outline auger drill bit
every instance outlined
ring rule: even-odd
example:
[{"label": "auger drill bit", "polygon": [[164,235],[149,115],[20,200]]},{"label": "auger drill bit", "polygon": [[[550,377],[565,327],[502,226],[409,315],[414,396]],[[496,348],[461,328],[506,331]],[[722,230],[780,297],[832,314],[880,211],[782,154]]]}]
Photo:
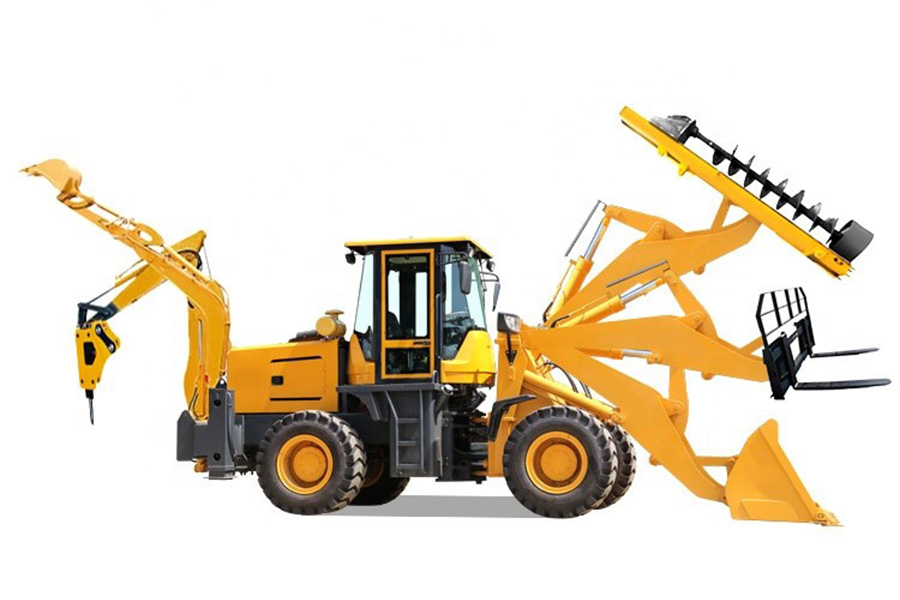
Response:
[{"label": "auger drill bit", "polygon": [[768,178],[770,169],[766,168],[759,176],[749,170],[747,172],[748,175],[753,175],[755,179],[757,179],[761,185],[761,198],[765,196],[767,192]]},{"label": "auger drill bit", "polygon": [[736,153],[739,147],[736,145],[730,156],[732,159],[730,165],[729,163],[728,172],[729,176],[732,176],[738,172],[743,167],[746,165],[741,165],[740,162],[735,160]]},{"label": "auger drill bit", "polygon": [[775,187],[775,192],[778,196],[779,200],[783,199],[785,195],[784,192],[789,180],[785,179]]},{"label": "auger drill bit", "polygon": [[785,194],[779,197],[776,204],[776,209],[780,209],[791,200],[797,204],[801,204],[803,198],[805,194],[805,190],[801,190],[801,191],[794,195],[794,197],[792,198]]},{"label": "auger drill bit", "polygon": [[809,207],[802,203],[806,191],[802,190],[793,196],[786,192],[788,178],[775,185],[769,179],[770,169],[766,169],[759,173],[751,168],[755,155],[744,163],[736,157],[738,146],[729,152],[700,132],[695,120],[685,116],[678,115],[664,118],[652,118],[651,123],[668,135],[683,144],[694,137],[713,150],[712,164],[717,166],[724,161],[728,161],[727,174],[732,177],[740,172],[744,172],[743,187],[747,188],[755,182],[760,184],[759,200],[772,193],[776,198],[774,209],[779,210],[787,204],[794,209],[791,218],[794,222],[802,215],[811,221],[810,233],[818,227],[828,233],[828,244],[831,250],[839,254],[848,261],[852,261],[866,248],[873,238],[873,234],[853,220],[849,221],[839,228],[837,218],[820,218],[821,202]]},{"label": "auger drill bit", "polygon": [[750,158],[746,164],[747,170],[747,174],[744,179],[743,186],[746,187],[754,180],[751,174],[752,170],[750,168],[752,164],[755,159],[755,155]]}]

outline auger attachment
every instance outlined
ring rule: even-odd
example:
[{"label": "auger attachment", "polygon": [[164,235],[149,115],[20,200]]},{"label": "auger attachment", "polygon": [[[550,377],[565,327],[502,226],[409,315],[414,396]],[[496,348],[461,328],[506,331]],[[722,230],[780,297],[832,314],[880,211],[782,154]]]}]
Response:
[{"label": "auger attachment", "polygon": [[795,208],[790,219],[795,222],[802,215],[811,221],[810,233],[819,227],[828,233],[828,246],[847,261],[853,261],[871,242],[873,234],[865,228],[854,221],[848,221],[841,229],[837,228],[837,218],[820,218],[821,203],[810,207],[802,203],[805,194],[802,190],[793,196],[786,192],[788,182],[786,178],[776,185],[770,181],[770,170],[766,169],[759,174],[751,168],[755,155],[745,163],[737,158],[738,145],[730,153],[700,132],[695,120],[681,115],[662,118],[658,117],[649,120],[652,124],[681,144],[685,144],[692,138],[700,141],[713,150],[712,165],[719,165],[724,161],[728,161],[727,173],[731,178],[741,172],[746,173],[740,183],[746,188],[757,182],[760,187],[758,198],[761,200],[771,193],[776,197],[775,209],[779,210],[786,205]]}]

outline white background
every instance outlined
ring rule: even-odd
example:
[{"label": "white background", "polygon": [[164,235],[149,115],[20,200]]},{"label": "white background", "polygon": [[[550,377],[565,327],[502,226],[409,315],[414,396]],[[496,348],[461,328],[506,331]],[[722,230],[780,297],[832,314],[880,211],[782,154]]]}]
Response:
[{"label": "white background", "polygon": [[[93,428],[77,380],[72,340],[76,302],[90,298],[133,261],[132,253],[57,203],[49,184],[18,174],[17,169],[56,156],[83,171],[85,193],[160,230],[170,242],[205,228],[212,273],[231,293],[234,345],[284,341],[329,308],[354,309],[359,268],[345,265],[342,244],[349,239],[465,234],[494,251],[503,284],[500,308],[535,322],[564,268],[563,251],[595,198],[663,216],[688,229],[708,226],[719,200],[699,179],[677,178],[674,166],[619,123],[618,112],[626,103],[645,115],[680,113],[698,118],[702,131],[764,167],[842,222],[855,218],[877,234],[850,278],[835,281],[769,231],[687,281],[715,318],[721,335],[741,345],[756,335],[753,313],[758,292],[798,284],[807,288],[821,349],[879,345],[878,355],[806,365],[805,379],[897,375],[896,246],[897,15],[883,3],[858,1],[833,10],[827,3],[543,3],[328,3],[327,7],[259,2],[6,3],[0,12],[0,143],[3,419],[2,596],[37,597],[55,593],[151,597],[317,597],[541,595],[747,597],[885,596],[893,588],[897,511],[896,430],[900,421],[894,388],[825,393],[795,392],[775,403],[765,384],[693,376],[690,439],[700,453],[736,453],[753,429],[771,416],[780,420],[782,443],[815,499],[842,518],[845,528],[730,521],[726,507],[696,499],[664,471],[642,460],[632,493],[612,509],[567,521],[527,518],[499,479],[479,486],[415,480],[394,506],[316,518],[291,517],[269,506],[252,475],[228,483],[210,482],[173,458],[186,340],[183,297],[167,285],[113,320],[123,350],[108,362]],[[644,314],[674,309],[663,291],[634,307]],[[602,263],[633,236],[612,232],[596,258]],[[631,364],[629,371],[660,384],[663,369]]]}]

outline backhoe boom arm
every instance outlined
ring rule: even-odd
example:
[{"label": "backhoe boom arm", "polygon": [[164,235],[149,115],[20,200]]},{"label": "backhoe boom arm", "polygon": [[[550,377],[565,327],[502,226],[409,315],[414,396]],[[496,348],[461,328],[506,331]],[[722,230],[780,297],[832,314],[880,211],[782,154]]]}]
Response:
[{"label": "backhoe boom arm", "polygon": [[[129,280],[133,281],[112,303],[119,309],[137,300],[165,280],[169,280],[187,296],[189,304],[189,334],[192,341],[189,353],[189,362],[185,383],[185,395],[190,413],[198,422],[208,418],[208,389],[225,376],[230,324],[229,306],[224,288],[197,268],[199,256],[192,256],[185,250],[202,243],[202,231],[174,246],[168,246],[157,232],[149,226],[121,216],[80,192],[81,174],[60,160],[52,159],[23,170],[30,175],[45,177],[60,192],[56,199],[133,250],[145,264],[121,278],[119,284]],[[109,332],[104,318],[87,324],[85,335],[101,330]]]}]

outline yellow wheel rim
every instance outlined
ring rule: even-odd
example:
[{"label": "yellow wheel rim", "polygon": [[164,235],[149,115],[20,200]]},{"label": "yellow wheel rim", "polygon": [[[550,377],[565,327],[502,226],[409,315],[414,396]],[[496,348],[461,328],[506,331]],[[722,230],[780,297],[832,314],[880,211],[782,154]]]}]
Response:
[{"label": "yellow wheel rim", "polygon": [[288,439],[282,446],[278,453],[276,460],[277,473],[280,481],[289,491],[303,495],[308,495],[316,493],[325,487],[330,479],[333,471],[334,461],[331,451],[323,440],[313,435],[307,434],[301,434]]},{"label": "yellow wheel rim", "polygon": [[577,488],[585,479],[588,467],[587,453],[583,445],[575,436],[559,431],[551,431],[541,435],[530,444],[525,457],[526,472],[533,484],[541,490],[554,495],[565,494]]}]

